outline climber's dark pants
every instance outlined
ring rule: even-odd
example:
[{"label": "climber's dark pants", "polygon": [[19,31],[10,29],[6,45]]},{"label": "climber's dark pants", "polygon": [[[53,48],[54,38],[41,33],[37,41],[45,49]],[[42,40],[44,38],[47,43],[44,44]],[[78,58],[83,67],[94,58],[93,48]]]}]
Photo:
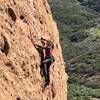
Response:
[{"label": "climber's dark pants", "polygon": [[54,58],[52,57],[48,57],[44,60],[43,61],[44,66],[43,71],[45,78],[46,85],[49,85],[50,81],[50,76],[49,75],[50,69],[50,65],[54,62]]}]

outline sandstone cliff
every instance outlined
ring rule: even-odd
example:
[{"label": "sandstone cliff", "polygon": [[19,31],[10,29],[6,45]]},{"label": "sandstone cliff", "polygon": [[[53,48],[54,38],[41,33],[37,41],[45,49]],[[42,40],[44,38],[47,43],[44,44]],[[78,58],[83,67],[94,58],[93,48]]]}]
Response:
[{"label": "sandstone cliff", "polygon": [[[47,0],[0,0],[0,100],[66,100],[67,98],[67,91],[66,83],[67,77],[65,73],[64,63],[63,61],[61,48],[59,42],[59,34],[57,29],[56,24],[53,20],[52,16]],[[54,43],[54,52],[55,62],[51,65],[50,70],[50,85],[45,88],[44,85],[44,78],[42,74],[41,76],[41,67],[40,69],[41,61],[41,57],[40,59],[39,53],[35,47],[34,44],[42,44],[39,40],[40,36],[50,40]]]}]

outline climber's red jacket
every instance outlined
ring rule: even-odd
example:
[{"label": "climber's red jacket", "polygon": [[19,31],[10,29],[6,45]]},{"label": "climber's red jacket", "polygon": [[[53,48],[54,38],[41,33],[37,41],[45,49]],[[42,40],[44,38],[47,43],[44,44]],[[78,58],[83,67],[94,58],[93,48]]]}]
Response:
[{"label": "climber's red jacket", "polygon": [[45,53],[46,57],[52,57],[53,55],[53,53],[52,46],[45,46],[44,49],[45,49]]}]

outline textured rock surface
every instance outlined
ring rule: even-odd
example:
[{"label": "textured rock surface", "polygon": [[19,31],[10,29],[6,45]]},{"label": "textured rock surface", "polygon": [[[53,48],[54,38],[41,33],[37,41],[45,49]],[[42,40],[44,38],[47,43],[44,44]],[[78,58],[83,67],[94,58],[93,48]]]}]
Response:
[{"label": "textured rock surface", "polygon": [[[58,31],[56,25],[57,24],[53,21],[51,12],[48,4],[46,0],[0,0],[0,100],[66,100],[67,98],[67,90],[66,83],[67,77],[65,73],[64,66],[63,58],[62,57],[61,48],[59,42],[59,36]],[[33,43],[40,44],[41,46],[41,42],[39,40],[40,36],[50,40],[54,43],[54,52],[55,62],[51,65],[50,70],[50,84],[48,87],[44,88],[44,79],[40,72],[41,71],[40,66],[41,62],[40,60],[39,53],[34,46]]]}]

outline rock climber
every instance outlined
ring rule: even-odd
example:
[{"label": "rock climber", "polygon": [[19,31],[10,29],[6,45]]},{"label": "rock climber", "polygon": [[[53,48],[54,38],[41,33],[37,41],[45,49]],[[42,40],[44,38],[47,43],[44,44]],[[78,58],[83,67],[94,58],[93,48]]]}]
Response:
[{"label": "rock climber", "polygon": [[45,86],[49,85],[50,81],[49,71],[50,73],[49,69],[50,71],[50,66],[55,60],[54,59],[53,52],[54,46],[52,42],[48,40],[41,38],[41,43],[42,41],[43,46],[37,45],[39,47],[43,49],[43,56],[44,58],[42,62],[44,68],[43,69],[43,73],[45,77]]}]

